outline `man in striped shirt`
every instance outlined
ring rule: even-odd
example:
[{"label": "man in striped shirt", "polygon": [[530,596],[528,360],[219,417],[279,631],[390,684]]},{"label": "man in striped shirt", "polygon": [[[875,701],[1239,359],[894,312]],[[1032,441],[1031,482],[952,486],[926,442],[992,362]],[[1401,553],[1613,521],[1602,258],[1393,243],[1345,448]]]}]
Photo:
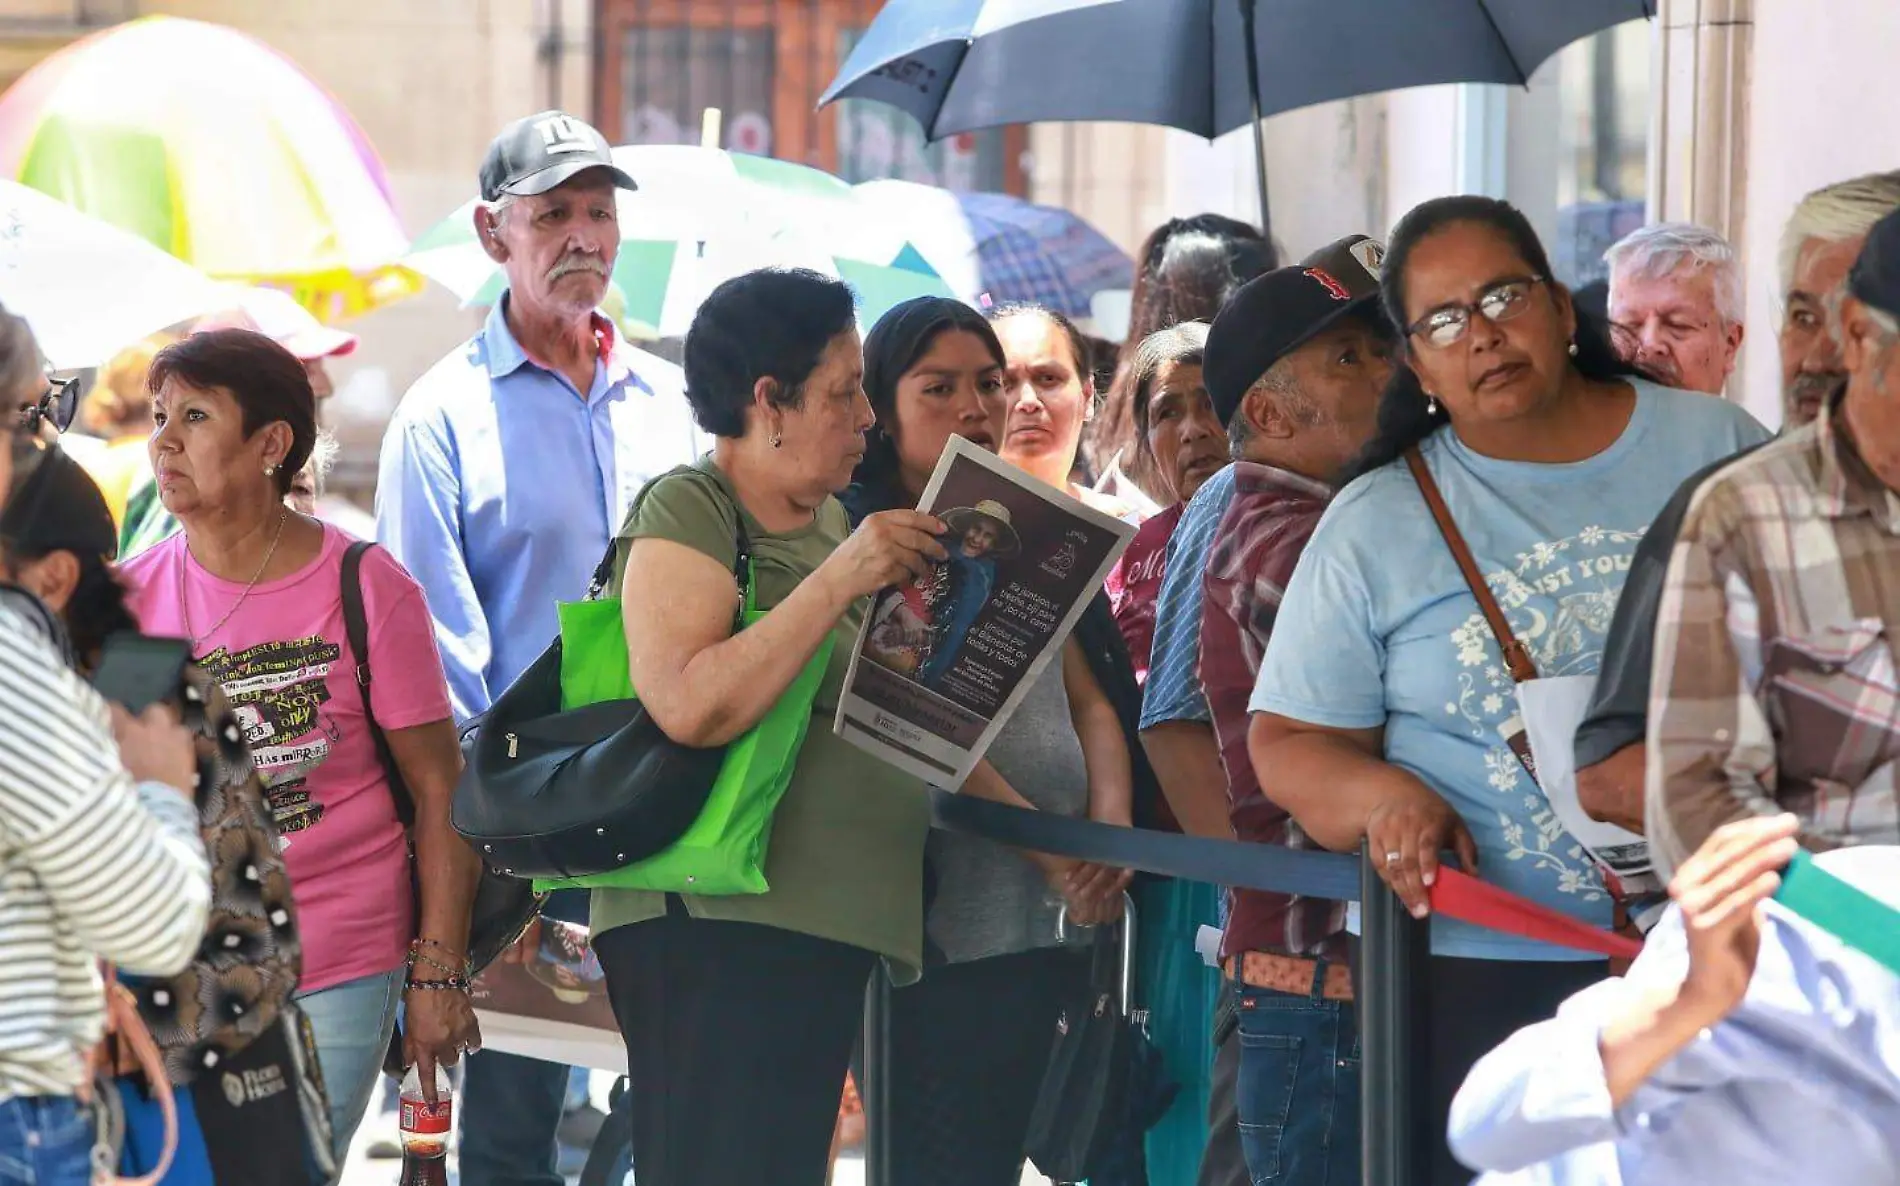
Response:
[{"label": "man in striped shirt", "polygon": [[[11,599],[0,605],[0,805],[0,1165],[15,1166],[39,1186],[86,1186],[91,1180],[92,1123],[75,1099],[89,1083],[88,1057],[103,1030],[102,959],[137,973],[174,974],[194,956],[203,933],[210,899],[209,871],[190,790],[197,777],[191,736],[161,708],[136,718],[108,706],[65,665],[40,623],[22,614]],[[44,455],[42,443],[20,430],[11,408],[36,401],[46,384],[33,338],[23,322],[0,309],[0,393],[7,395],[0,419],[0,504]]]},{"label": "man in striped shirt", "polygon": [[1647,832],[1660,870],[1673,870],[1723,823],[1787,810],[1800,818],[1805,848],[1900,843],[1895,764],[1900,755],[1900,686],[1892,640],[1900,624],[1900,299],[1900,211],[1876,223],[1854,267],[1837,318],[1847,377],[1845,389],[1822,406],[1818,420],[1720,469],[1694,497],[1671,558],[1658,617],[1646,784]]}]

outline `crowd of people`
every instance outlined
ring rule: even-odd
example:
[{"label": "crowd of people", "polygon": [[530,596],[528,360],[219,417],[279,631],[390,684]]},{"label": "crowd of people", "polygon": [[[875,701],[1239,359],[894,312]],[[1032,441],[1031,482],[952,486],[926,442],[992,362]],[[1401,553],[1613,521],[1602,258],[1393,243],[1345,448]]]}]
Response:
[{"label": "crowd of people", "polygon": [[[830,729],[862,619],[878,592],[1009,542],[1006,517],[949,522],[913,509],[953,434],[1139,529],[1112,574],[958,793],[1038,812],[1283,848],[1367,852],[1392,893],[1431,928],[1420,1083],[1437,1140],[1422,1183],[1709,1181],[1766,1144],[1750,1119],[1778,1111],[1759,1013],[1837,984],[1807,1020],[1829,1050],[1835,1028],[1900,1040],[1897,982],[1768,901],[1803,850],[1897,906],[1895,590],[1900,590],[1900,172],[1847,180],[1807,196],[1782,238],[1782,436],[1720,396],[1744,337],[1737,256],[1708,229],[1649,226],[1611,248],[1607,322],[1578,307],[1523,214],[1494,198],[1444,197],[1289,263],[1251,227],[1210,216],[1168,223],[1143,248],[1132,329],[1112,369],[1060,312],[923,297],[892,309],[861,338],[851,289],[816,273],[770,269],[728,280],[701,303],[677,367],[631,345],[599,310],[620,245],[616,192],[634,185],[587,126],[552,147],[536,116],[504,128],[481,165],[475,231],[509,282],[479,330],[410,388],[384,435],[369,550],[322,508],[324,362],[356,344],[262,298],[136,351],[102,376],[84,420],[110,443],[69,457],[30,328],[1,312],[0,485],[0,945],[0,1165],[49,1186],[150,1169],[149,1094],[97,1059],[112,968],[161,1046],[186,1124],[167,1182],[232,1184],[243,1155],[193,1085],[283,1024],[307,1039],[323,1114],[304,1117],[316,1146],[272,1145],[286,1183],[333,1177],[388,1066],[462,1066],[460,1164],[466,1186],[554,1186],[570,1069],[482,1048],[470,997],[469,916],[481,862],[449,823],[463,758],[457,735],[530,667],[609,553],[633,686],[652,721],[677,744],[720,747],[753,728],[819,654],[824,672],[771,831],[765,894],[557,891],[545,916],[589,925],[626,1046],[635,1179],[660,1186],[826,1182],[870,983],[888,992],[886,1078],[867,1105],[897,1184],[1014,1185],[1057,1023],[1134,895],[1149,1029],[1205,1119],[1152,1181],[1334,1186],[1360,1177],[1357,910],[1326,899],[1197,885],[931,830],[925,786]],[[1900,1093],[1892,1058],[1863,1052],[1769,1126],[1855,1184],[1891,1181]],[[1562,676],[1596,681],[1574,753],[1582,809],[1648,839],[1656,884],[1624,883],[1564,829],[1541,786],[1518,690]],[[1587,925],[1650,937],[1627,979],[1597,956],[1432,915],[1432,890],[1448,865]],[[127,631],[186,642],[178,686],[135,715],[87,684]],[[124,1147],[98,1153],[100,1090],[122,1101]],[[1219,975],[1203,972],[1197,933],[1217,924]],[[351,640],[350,601],[367,610],[366,646]]]}]

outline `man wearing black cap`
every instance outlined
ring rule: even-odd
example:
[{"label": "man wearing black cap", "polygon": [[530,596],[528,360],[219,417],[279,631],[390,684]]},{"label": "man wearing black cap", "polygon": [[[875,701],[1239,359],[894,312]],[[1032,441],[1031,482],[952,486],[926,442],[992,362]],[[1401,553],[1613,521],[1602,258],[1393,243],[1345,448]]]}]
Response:
[{"label": "man wearing black cap", "polygon": [[[1195,804],[1211,796],[1241,839],[1276,844],[1304,843],[1284,813],[1262,799],[1247,753],[1248,702],[1280,592],[1331,493],[1331,481],[1371,435],[1379,394],[1390,372],[1390,343],[1377,306],[1380,244],[1364,236],[1349,236],[1294,264],[1254,279],[1229,298],[1208,334],[1204,375],[1216,412],[1228,431],[1235,464],[1209,480],[1188,508],[1169,551],[1159,605],[1156,650],[1144,699],[1142,734],[1171,802]],[[1240,1139],[1254,1178],[1298,1184],[1352,1181],[1358,1177],[1357,1071],[1350,982],[1340,945],[1343,919],[1334,905],[1248,892],[1236,895],[1222,948],[1228,989],[1237,1002],[1237,1031],[1222,1035],[1221,1059],[1238,1055]],[[1191,626],[1192,650],[1163,644],[1165,622]]]},{"label": "man wearing black cap", "polygon": [[1900,296],[1900,212],[1876,222],[1854,266],[1837,316],[1847,385],[1821,406],[1819,418],[1719,470],[1693,499],[1669,565],[1658,616],[1645,800],[1647,836],[1660,869],[1671,872],[1724,823],[1789,810],[1801,819],[1800,841],[1809,849],[1900,842],[1895,766],[1900,750],[1900,689],[1892,640],[1900,629]]},{"label": "man wearing black cap", "polygon": [[[407,392],[384,437],[377,493],[377,535],[425,588],[458,722],[484,712],[558,633],[556,603],[578,599],[634,497],[647,480],[693,459],[699,446],[678,368],[625,344],[599,309],[621,244],[616,192],[635,188],[598,131],[570,114],[549,111],[514,121],[495,138],[479,168],[475,230],[485,251],[504,271],[508,286],[473,339],[444,358]],[[568,1076],[564,1067],[492,1051],[470,1056],[460,1111],[463,1186],[561,1186],[554,1150]],[[557,895],[548,915],[584,923],[585,896]]]}]

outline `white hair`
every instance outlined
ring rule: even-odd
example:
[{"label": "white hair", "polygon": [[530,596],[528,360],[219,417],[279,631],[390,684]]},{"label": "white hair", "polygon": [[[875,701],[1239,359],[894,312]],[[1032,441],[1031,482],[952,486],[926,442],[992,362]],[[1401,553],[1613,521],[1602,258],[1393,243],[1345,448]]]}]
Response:
[{"label": "white hair", "polygon": [[329,479],[340,452],[340,442],[333,432],[321,428],[316,435],[310,456],[303,470],[311,476],[312,497],[321,497],[326,491]]},{"label": "white hair", "polygon": [[1603,257],[1611,269],[1612,288],[1618,274],[1660,280],[1686,267],[1698,270],[1708,268],[1713,277],[1718,314],[1731,325],[1743,320],[1744,305],[1743,286],[1736,252],[1728,240],[1711,228],[1688,222],[1664,222],[1639,228],[1608,248]]},{"label": "white hair", "polygon": [[504,192],[495,201],[485,204],[491,217],[495,231],[499,231],[504,226],[509,213],[519,200],[519,196],[515,194]]},{"label": "white hair", "polygon": [[1849,179],[1812,191],[1797,204],[1782,233],[1778,261],[1782,297],[1792,290],[1796,265],[1802,248],[1810,241],[1837,243],[1863,238],[1880,219],[1900,207],[1900,172],[1884,172]]}]

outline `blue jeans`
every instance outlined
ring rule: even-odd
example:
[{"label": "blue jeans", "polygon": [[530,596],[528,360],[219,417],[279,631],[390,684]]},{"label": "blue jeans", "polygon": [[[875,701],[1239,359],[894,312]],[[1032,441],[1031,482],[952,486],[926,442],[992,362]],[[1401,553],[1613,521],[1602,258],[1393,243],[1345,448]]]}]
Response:
[{"label": "blue jeans", "polygon": [[97,1133],[91,1112],[70,1096],[17,1097],[0,1104],[0,1186],[89,1186],[92,1176],[92,1153]]},{"label": "blue jeans", "polygon": [[334,1150],[341,1165],[376,1086],[401,1002],[405,969],[398,968],[388,972],[366,976],[295,998],[311,1024],[317,1048],[318,1062],[328,1097]]},{"label": "blue jeans", "polygon": [[1241,1142],[1253,1186],[1353,1186],[1360,1182],[1360,1049],[1352,1004],[1244,986],[1238,991],[1240,1066],[1236,1092]]}]

